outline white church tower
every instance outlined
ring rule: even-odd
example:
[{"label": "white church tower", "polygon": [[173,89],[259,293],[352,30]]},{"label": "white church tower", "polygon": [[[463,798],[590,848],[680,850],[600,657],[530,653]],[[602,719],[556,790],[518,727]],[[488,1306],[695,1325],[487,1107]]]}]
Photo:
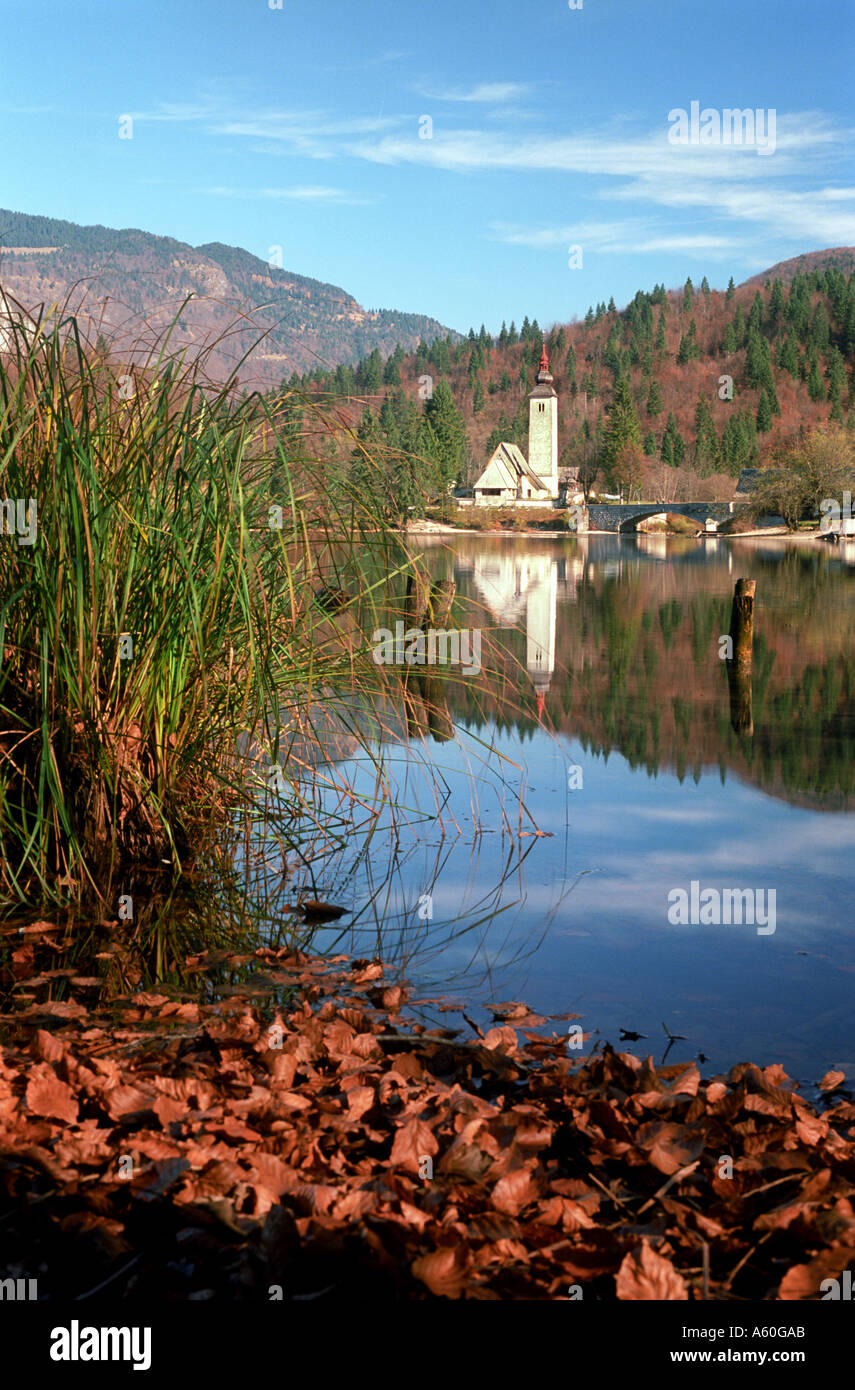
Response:
[{"label": "white church tower", "polygon": [[558,400],[549,369],[547,350],[544,343],[534,389],[529,396],[529,469],[540,478],[554,500],[558,497]]}]

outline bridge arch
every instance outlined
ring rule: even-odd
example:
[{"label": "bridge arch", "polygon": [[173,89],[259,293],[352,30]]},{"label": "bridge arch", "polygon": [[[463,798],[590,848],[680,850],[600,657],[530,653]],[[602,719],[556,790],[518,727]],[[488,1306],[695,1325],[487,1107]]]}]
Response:
[{"label": "bridge arch", "polygon": [[674,508],[664,505],[653,506],[649,509],[642,509],[620,520],[618,527],[618,533],[624,534],[637,531],[638,523],[652,517],[673,514],[683,515],[682,511],[677,513]]}]

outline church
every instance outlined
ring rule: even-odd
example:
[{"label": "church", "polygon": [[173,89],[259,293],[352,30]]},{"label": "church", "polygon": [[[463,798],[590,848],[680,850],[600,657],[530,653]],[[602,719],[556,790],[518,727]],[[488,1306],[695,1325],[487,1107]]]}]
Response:
[{"label": "church", "polygon": [[559,498],[558,443],[558,400],[549,369],[548,354],[544,343],[535,385],[529,396],[529,457],[527,462],[518,446],[508,442],[499,443],[473,488],[475,505],[551,505]]}]

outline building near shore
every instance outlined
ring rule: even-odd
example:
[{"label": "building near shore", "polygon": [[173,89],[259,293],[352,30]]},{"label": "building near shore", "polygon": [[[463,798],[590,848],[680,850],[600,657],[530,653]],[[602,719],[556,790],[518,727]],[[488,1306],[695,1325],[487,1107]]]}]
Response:
[{"label": "building near shore", "polygon": [[549,370],[548,354],[544,343],[534,388],[529,395],[529,456],[527,461],[518,446],[509,442],[499,442],[473,489],[475,505],[530,506],[552,506],[559,498],[558,440],[558,399]]}]

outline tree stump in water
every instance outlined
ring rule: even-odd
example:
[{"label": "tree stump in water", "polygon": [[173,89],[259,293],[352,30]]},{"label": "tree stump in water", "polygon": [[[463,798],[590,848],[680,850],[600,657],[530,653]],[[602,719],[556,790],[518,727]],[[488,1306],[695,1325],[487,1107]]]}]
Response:
[{"label": "tree stump in water", "polygon": [[753,735],[752,686],[754,600],[756,580],[740,578],[735,585],[731,616],[730,635],[733,646],[732,656],[728,663],[731,724],[734,731],[740,734]]},{"label": "tree stump in water", "polygon": [[451,580],[440,580],[433,583],[430,591],[427,620],[430,626],[439,629],[445,628],[450,621],[453,603],[456,592],[456,583]]}]

